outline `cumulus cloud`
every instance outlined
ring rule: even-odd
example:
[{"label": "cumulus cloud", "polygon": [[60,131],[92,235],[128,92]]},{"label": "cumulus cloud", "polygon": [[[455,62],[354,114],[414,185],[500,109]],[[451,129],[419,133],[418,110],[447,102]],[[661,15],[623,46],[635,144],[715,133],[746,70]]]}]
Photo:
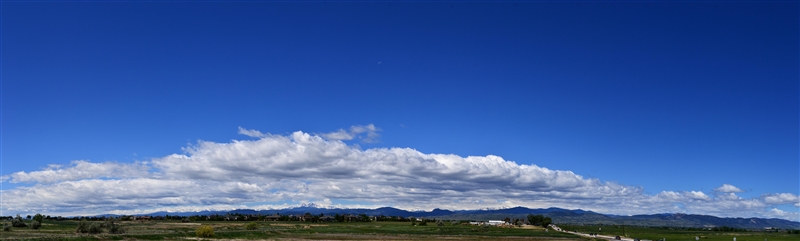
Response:
[{"label": "cumulus cloud", "polygon": [[684,195],[688,197],[693,199],[704,200],[710,200],[711,198],[704,193],[700,191],[689,191],[691,192],[686,192]]},{"label": "cumulus cloud", "polygon": [[319,135],[328,140],[352,140],[358,136],[362,142],[369,143],[373,143],[378,141],[379,135],[378,133],[380,130],[372,124],[367,125],[361,125],[351,126],[349,130],[340,129],[334,132],[326,133]]},{"label": "cumulus cloud", "polygon": [[714,191],[725,193],[739,193],[744,192],[744,191],[735,186],[728,184],[723,184],[723,185],[719,187],[714,189]]},{"label": "cumulus cloud", "polygon": [[3,176],[0,180],[8,181],[12,183],[28,183],[32,182],[41,183],[50,183],[62,181],[68,181],[92,178],[123,178],[147,176],[149,167],[141,163],[127,164],[113,162],[95,163],[83,160],[71,161],[71,166],[64,168],[59,165],[51,165],[40,171],[27,172],[21,171],[9,175]]},{"label": "cumulus cloud", "polygon": [[721,192],[711,195],[698,191],[663,191],[655,195],[646,194],[642,188],[584,177],[567,170],[553,170],[535,165],[519,164],[498,156],[461,156],[450,154],[423,153],[410,148],[376,148],[364,150],[341,141],[355,139],[355,135],[377,133],[378,129],[373,124],[325,134],[294,133],[287,135],[264,134],[258,131],[240,128],[238,132],[258,139],[239,140],[223,143],[202,141],[186,148],[184,154],[173,154],[134,164],[126,164],[111,162],[96,163],[77,161],[66,167],[52,166],[42,171],[20,172],[2,177],[11,182],[36,184],[29,186],[21,186],[2,192],[4,212],[19,212],[36,211],[49,213],[94,214],[110,212],[121,213],[142,213],[146,210],[190,210],[220,208],[278,208],[303,202],[323,203],[333,205],[343,202],[349,207],[373,207],[390,206],[407,209],[473,209],[523,206],[535,208],[555,207],[588,209],[599,212],[624,215],[631,214],[671,212],[695,213],[723,216],[789,217],[793,220],[800,220],[797,212],[776,212],[771,210],[777,205],[798,203],[798,195],[786,193],[765,195],[754,199],[743,199],[730,192]]},{"label": "cumulus cloud", "polygon": [[778,205],[783,204],[800,204],[800,196],[789,193],[781,193],[777,194],[769,194],[765,195],[762,197],[766,203],[770,204],[774,204]]}]

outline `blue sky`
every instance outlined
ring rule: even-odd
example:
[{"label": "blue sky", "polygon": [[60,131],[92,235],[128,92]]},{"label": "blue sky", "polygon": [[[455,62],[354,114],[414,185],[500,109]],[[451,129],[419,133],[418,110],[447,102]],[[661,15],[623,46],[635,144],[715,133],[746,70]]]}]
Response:
[{"label": "blue sky", "polygon": [[[614,213],[683,212],[730,216],[763,216],[800,220],[799,105],[798,2],[679,2],[458,3],[218,2],[2,2],[2,174],[4,213],[35,212],[82,214],[97,210],[118,211],[225,207],[258,203],[322,203],[333,205],[398,206],[408,208],[476,208],[512,205],[581,208]],[[111,184],[141,188],[143,182],[165,187],[164,192],[142,200],[107,195],[101,203],[83,206],[33,204],[19,196],[72,196],[79,201],[91,194],[63,187]],[[343,166],[360,166],[370,171],[389,170],[408,174],[398,183]],[[176,194],[174,190],[197,184],[220,186],[219,192]],[[430,193],[407,200],[366,198],[390,190],[395,193]],[[243,168],[249,165],[270,166],[288,173],[303,165],[301,177]],[[340,154],[316,156],[285,151],[293,148]],[[239,180],[217,179],[218,175],[253,176]],[[343,172],[364,181],[355,183],[337,176]],[[246,187],[232,200],[230,186]],[[429,176],[433,174],[454,178],[452,184]],[[180,195],[206,195],[208,199],[190,200]],[[274,150],[284,150],[291,159],[277,158]],[[311,168],[333,163],[327,172]],[[499,202],[494,192],[511,195]],[[558,175],[576,182],[554,182]],[[359,189],[362,194],[332,190]],[[403,153],[395,160],[385,155]],[[443,188],[451,185],[475,189]],[[190,168],[205,165],[206,171]]]}]

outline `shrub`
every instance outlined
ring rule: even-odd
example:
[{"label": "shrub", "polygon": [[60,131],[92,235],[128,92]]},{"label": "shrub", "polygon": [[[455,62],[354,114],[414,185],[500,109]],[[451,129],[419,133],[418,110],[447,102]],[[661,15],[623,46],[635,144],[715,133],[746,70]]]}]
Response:
[{"label": "shrub", "polygon": [[201,238],[212,237],[214,236],[214,228],[208,225],[201,225],[196,231],[196,235]]},{"label": "shrub", "polygon": [[33,229],[38,230],[41,226],[41,222],[39,221],[33,221],[31,226],[32,228]]},{"label": "shrub", "polygon": [[105,225],[108,230],[109,233],[112,234],[120,234],[125,233],[125,230],[118,225],[119,224],[114,223],[115,218],[111,218],[107,220]]},{"label": "shrub", "polygon": [[85,219],[82,219],[79,223],[77,228],[76,231],[78,233],[87,233],[88,231],[89,226],[88,221],[87,223]]},{"label": "shrub", "polygon": [[95,234],[102,233],[102,229],[101,224],[99,224],[96,222],[92,222],[90,226],[89,224],[88,231],[88,233],[93,234]]},{"label": "shrub", "polygon": [[11,227],[13,227],[7,223],[4,223],[3,226],[3,231],[11,231]]},{"label": "shrub", "polygon": [[118,225],[112,225],[112,226],[108,228],[108,233],[113,234],[121,234],[125,233],[125,230],[121,227]]},{"label": "shrub", "polygon": [[15,227],[27,227],[27,226],[23,221],[22,217],[18,214],[17,215],[13,220],[12,218],[12,226]]},{"label": "shrub", "polygon": [[248,230],[254,230],[258,228],[258,224],[255,222],[251,222],[247,224],[246,223],[245,228]]}]

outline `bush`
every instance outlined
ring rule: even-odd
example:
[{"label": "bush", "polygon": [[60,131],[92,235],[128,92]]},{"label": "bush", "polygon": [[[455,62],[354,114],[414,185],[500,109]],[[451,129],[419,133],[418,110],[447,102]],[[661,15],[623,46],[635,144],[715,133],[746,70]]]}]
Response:
[{"label": "bush", "polygon": [[3,226],[3,231],[11,231],[11,227],[13,227],[7,223],[4,223]]},{"label": "bush", "polygon": [[88,221],[87,223],[85,219],[82,219],[79,223],[77,228],[76,231],[78,233],[87,233],[88,231],[89,226]]},{"label": "bush", "polygon": [[95,234],[102,233],[102,229],[101,224],[99,224],[96,222],[92,222],[90,226],[89,224],[88,231],[88,233],[93,234]]},{"label": "bush", "polygon": [[208,225],[202,225],[196,230],[196,234],[197,236],[202,238],[213,237],[214,235],[214,228]]},{"label": "bush", "polygon": [[41,226],[41,222],[39,221],[33,221],[31,227],[33,228],[31,229],[38,230]]},{"label": "bush", "polygon": [[113,234],[121,234],[125,233],[125,230],[121,227],[118,225],[112,225],[112,226],[108,228],[108,233]]},{"label": "bush", "polygon": [[111,218],[107,220],[105,225],[108,230],[108,233],[113,234],[121,234],[125,233],[125,230],[118,225],[119,224],[114,223],[115,218]]},{"label": "bush", "polygon": [[15,227],[27,227],[27,226],[23,221],[22,217],[18,214],[17,215],[13,220],[12,218],[12,226]]},{"label": "bush", "polygon": [[246,223],[245,228],[248,230],[253,230],[258,229],[258,224],[255,222],[251,222],[247,224]]}]

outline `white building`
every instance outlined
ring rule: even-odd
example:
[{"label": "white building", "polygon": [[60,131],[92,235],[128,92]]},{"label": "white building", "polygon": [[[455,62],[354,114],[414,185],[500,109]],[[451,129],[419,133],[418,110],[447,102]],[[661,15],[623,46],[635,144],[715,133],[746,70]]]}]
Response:
[{"label": "white building", "polygon": [[489,225],[498,226],[496,225],[501,225],[505,224],[505,221],[499,220],[489,220],[488,223]]}]

